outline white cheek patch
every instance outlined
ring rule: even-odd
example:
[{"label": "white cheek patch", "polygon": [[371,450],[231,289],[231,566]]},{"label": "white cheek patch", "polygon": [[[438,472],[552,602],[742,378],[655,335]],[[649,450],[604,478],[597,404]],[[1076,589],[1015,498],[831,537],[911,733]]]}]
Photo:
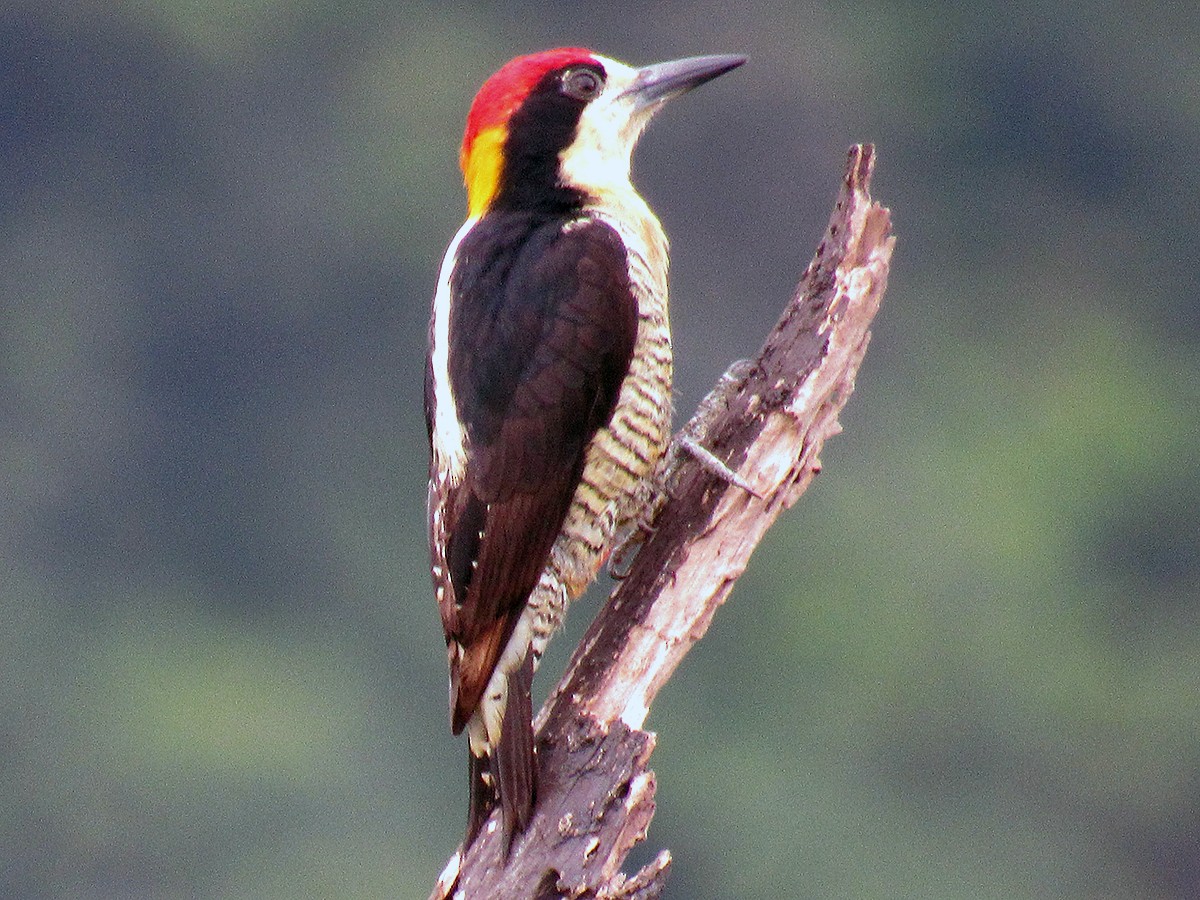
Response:
[{"label": "white cheek patch", "polygon": [[604,92],[583,109],[574,142],[560,153],[560,169],[563,182],[582,189],[598,197],[617,191],[629,190],[630,165],[633,148],[649,116],[631,115],[630,100],[622,96],[636,76],[636,70],[619,62],[602,57],[597,57],[607,74]]},{"label": "white cheek patch", "polygon": [[465,429],[458,415],[449,374],[449,326],[451,295],[451,276],[458,247],[466,235],[477,222],[478,218],[469,218],[458,231],[449,246],[443,260],[433,307],[433,318],[431,359],[434,387],[434,412],[433,445],[435,465],[438,470],[445,473],[453,486],[461,483],[466,462]]}]

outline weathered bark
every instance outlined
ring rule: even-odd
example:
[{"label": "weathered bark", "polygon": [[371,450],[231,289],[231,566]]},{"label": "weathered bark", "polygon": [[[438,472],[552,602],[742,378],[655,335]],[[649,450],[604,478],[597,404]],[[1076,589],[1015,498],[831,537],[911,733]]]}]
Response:
[{"label": "weathered bark", "polygon": [[506,858],[495,816],[463,859],[460,851],[450,860],[431,898],[651,898],[661,894],[671,860],[666,850],[635,876],[624,876],[620,867],[631,848],[644,839],[654,810],[655,778],[647,766],[655,735],[641,729],[651,704],[690,647],[702,637],[766,530],[803,492],[820,468],[818,455],[826,439],[839,432],[838,413],[850,395],[870,337],[869,326],[883,298],[893,243],[888,210],[870,201],[873,146],[852,146],[841,189],[825,234],[792,299],[756,359],[733,367],[683,431],[740,476],[740,486],[679,446],[664,501],[630,569],[582,639],[566,672],[536,720],[540,787],[533,820]]}]

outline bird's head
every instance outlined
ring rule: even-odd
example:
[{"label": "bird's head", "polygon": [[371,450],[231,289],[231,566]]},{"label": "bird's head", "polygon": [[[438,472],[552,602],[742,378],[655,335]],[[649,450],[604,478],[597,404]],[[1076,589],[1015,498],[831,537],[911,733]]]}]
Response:
[{"label": "bird's head", "polygon": [[628,189],[630,160],[634,145],[650,118],[667,100],[741,65],[746,59],[735,54],[697,57],[635,68],[581,48],[562,48],[514,58],[488,79],[476,95],[468,117],[460,158],[468,195],[469,214],[475,218],[494,208],[565,208],[602,197],[606,192]]}]

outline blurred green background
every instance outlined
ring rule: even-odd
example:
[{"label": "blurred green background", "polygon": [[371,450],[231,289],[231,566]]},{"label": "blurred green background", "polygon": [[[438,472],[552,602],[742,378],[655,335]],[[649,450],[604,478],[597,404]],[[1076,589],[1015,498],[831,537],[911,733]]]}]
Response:
[{"label": "blurred green background", "polygon": [[[648,844],[674,851],[669,898],[1187,898],[1200,896],[1200,262],[1200,20],[1187,4],[656,3],[399,3],[376,0],[7,0],[0,18],[0,893],[13,898],[424,898],[462,831],[466,747],[448,734],[443,647],[426,571],[421,373],[429,302],[440,254],[465,212],[456,164],[461,125],[475,87],[510,55],[570,42],[639,64],[703,52],[747,52],[751,64],[671,106],[652,127],[635,161],[636,179],[672,234],[678,409],[689,412],[730,360],[756,352],[821,235],[849,143],[877,143],[876,197],[891,207],[899,237],[890,287],[864,369],[817,483],[771,533],[727,606],[653,709],[660,808]],[[582,601],[538,680],[544,693],[598,602]]]}]

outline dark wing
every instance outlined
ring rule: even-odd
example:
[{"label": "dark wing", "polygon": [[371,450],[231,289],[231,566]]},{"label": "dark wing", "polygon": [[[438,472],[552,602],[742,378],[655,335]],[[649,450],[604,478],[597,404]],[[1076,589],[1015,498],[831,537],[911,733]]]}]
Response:
[{"label": "dark wing", "polygon": [[572,224],[510,213],[484,218],[460,244],[460,264],[452,282],[449,358],[450,384],[467,436],[467,469],[462,483],[441,501],[445,525],[444,562],[452,590],[443,592],[441,612],[446,636],[464,647],[457,665],[452,665],[452,724],[456,734],[469,719],[550,553],[581,475],[585,448],[597,429],[609,421],[632,356],[638,321],[623,242],[611,227],[599,221]]}]

